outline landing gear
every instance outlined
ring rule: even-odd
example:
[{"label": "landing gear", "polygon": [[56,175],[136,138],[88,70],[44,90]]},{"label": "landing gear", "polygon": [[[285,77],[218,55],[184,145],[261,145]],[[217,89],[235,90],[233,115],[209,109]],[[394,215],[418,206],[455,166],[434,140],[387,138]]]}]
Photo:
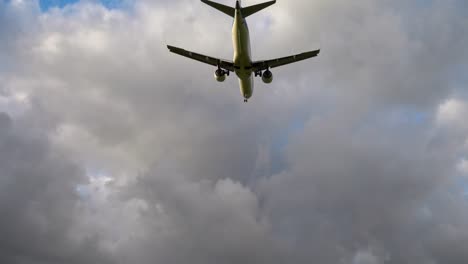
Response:
[{"label": "landing gear", "polygon": [[216,72],[219,74],[217,75],[224,75],[228,76],[230,75],[230,71],[228,70],[226,70],[222,69],[218,64],[218,68]]},{"label": "landing gear", "polygon": [[254,73],[255,77],[260,76],[258,77],[262,77],[262,71],[258,71]]},{"label": "landing gear", "polygon": [[245,98],[244,101],[244,103],[247,103],[248,101],[249,100]]}]

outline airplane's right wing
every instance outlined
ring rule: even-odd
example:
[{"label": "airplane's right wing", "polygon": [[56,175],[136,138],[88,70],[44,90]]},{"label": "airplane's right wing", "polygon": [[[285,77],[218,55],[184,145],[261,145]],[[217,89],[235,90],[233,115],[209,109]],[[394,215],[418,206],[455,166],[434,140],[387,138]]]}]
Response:
[{"label": "airplane's right wing", "polygon": [[225,70],[233,72],[234,70],[234,63],[231,61],[216,58],[189,51],[183,49],[167,45],[168,49],[172,52],[179,55],[199,61],[204,63],[225,69]]},{"label": "airplane's right wing", "polygon": [[299,54],[291,56],[284,57],[276,59],[259,61],[256,61],[252,63],[253,71],[255,72],[265,70],[269,68],[273,68],[300,61],[314,57],[316,57],[320,52],[320,50],[316,50],[314,51],[306,52]]}]

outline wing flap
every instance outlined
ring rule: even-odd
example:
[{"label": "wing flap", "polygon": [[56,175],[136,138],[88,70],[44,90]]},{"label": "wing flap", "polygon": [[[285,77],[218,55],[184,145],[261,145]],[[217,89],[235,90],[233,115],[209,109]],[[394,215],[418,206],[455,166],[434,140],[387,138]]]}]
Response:
[{"label": "wing flap", "polygon": [[316,51],[311,51],[302,53],[295,55],[270,60],[258,61],[253,62],[252,65],[255,71],[265,70],[269,68],[273,68],[293,63],[315,57],[320,53],[320,50],[314,50]]},{"label": "wing flap", "polygon": [[222,68],[229,71],[234,71],[234,63],[231,61],[226,60],[212,57],[197,53],[189,51],[176,47],[168,45],[168,49],[173,53],[201,62],[214,66]]}]

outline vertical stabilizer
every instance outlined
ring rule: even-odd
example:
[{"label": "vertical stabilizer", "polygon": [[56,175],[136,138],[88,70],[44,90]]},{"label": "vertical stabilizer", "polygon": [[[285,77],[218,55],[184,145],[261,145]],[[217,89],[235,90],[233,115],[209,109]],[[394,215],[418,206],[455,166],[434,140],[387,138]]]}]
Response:
[{"label": "vertical stabilizer", "polygon": [[244,18],[249,16],[259,11],[276,3],[276,0],[272,1],[271,1],[255,5],[247,7],[242,8],[241,11],[242,14]]},{"label": "vertical stabilizer", "polygon": [[235,9],[232,7],[226,6],[222,4],[217,3],[212,1],[206,0],[200,0],[204,3],[226,14],[232,17],[236,16],[235,15]]}]

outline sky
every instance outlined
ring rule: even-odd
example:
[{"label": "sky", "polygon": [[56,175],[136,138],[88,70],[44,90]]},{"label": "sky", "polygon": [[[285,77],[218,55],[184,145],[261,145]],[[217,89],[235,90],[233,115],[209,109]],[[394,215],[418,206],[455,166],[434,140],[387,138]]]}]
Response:
[{"label": "sky", "polygon": [[47,11],[49,8],[54,7],[58,7],[62,8],[67,5],[72,4],[78,2],[75,0],[40,0],[39,3],[42,10]]},{"label": "sky", "polygon": [[[40,7],[42,11],[47,11],[51,8],[62,8],[68,5],[71,5],[76,3],[80,1],[78,0],[40,0],[39,3]],[[119,0],[104,0],[100,1],[94,1],[100,3],[108,8],[115,8],[119,6],[120,4],[124,2],[125,1]]]},{"label": "sky", "polygon": [[[177,0],[108,2],[12,0],[0,2],[0,216],[0,263],[22,264],[95,263],[189,263],[193,264],[236,263],[398,264],[402,263],[459,264],[468,263],[468,91],[464,73],[468,68],[468,18],[465,1],[449,0],[420,1],[392,0],[339,1],[335,0],[284,0],[248,18],[254,59],[269,59],[321,48],[317,58],[273,69],[274,81],[268,85],[256,78],[253,98],[245,105],[233,74],[222,84],[213,79],[214,68],[167,52],[166,43],[227,60],[232,57],[231,18],[197,1]],[[243,0],[244,6],[260,2]]]}]

